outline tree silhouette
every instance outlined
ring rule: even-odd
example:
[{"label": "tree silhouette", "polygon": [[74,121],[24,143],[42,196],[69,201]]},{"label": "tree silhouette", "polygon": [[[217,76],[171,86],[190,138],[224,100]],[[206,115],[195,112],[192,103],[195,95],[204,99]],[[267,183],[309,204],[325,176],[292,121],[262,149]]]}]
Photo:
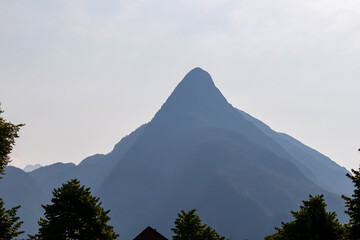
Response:
[{"label": "tree silhouette", "polygon": [[[10,161],[9,155],[12,150],[15,140],[18,136],[18,132],[20,128],[23,124],[16,125],[11,123],[7,121],[0,115],[0,180],[4,174],[5,167]],[[22,231],[18,231],[21,226],[23,222],[18,220],[21,219],[16,216],[17,210],[21,207],[19,206],[15,207],[8,210],[5,209],[3,200],[0,197],[0,239],[11,239],[25,232]],[[0,108],[0,114],[4,112]]]},{"label": "tree silhouette", "polygon": [[175,221],[175,227],[171,229],[175,234],[172,238],[175,240],[225,240],[225,237],[221,236],[214,230],[209,226],[201,224],[201,220],[199,216],[195,214],[196,210],[197,209],[193,209],[186,213],[182,210],[178,215]]},{"label": "tree silhouette", "polygon": [[73,179],[64,184],[59,188],[54,190],[53,193],[52,204],[42,206],[45,210],[45,218],[41,218],[39,222],[39,233],[34,236],[29,236],[33,239],[51,239],[55,240],[66,239],[93,239],[110,240],[115,239],[119,236],[113,231],[113,227],[106,224],[111,218],[107,215],[110,210],[105,211],[101,206],[100,198],[91,196],[90,188],[85,188],[85,186],[81,186],[79,180]]},{"label": "tree silhouette", "polygon": [[295,219],[294,221],[287,223],[281,223],[281,228],[276,228],[276,233],[272,235],[265,237],[265,240],[317,240],[321,239],[332,240],[337,240],[342,239],[344,233],[344,229],[336,218],[336,212],[326,212],[326,205],[322,195],[318,195],[314,197],[310,195],[308,201],[303,201],[303,206],[300,206],[300,210],[296,212],[291,211],[291,213]]},{"label": "tree silhouette", "polygon": [[21,207],[19,206],[15,207],[8,210],[5,209],[3,200],[0,197],[0,239],[12,239],[25,232],[23,231],[18,231],[18,230],[21,226],[23,222],[19,221],[21,217],[17,217],[16,214],[17,210]]},{"label": "tree silhouette", "polygon": [[[6,166],[10,161],[9,155],[11,152],[15,143],[15,138],[19,137],[18,136],[18,132],[21,126],[25,125],[24,124],[20,124],[16,125],[6,120],[1,116],[0,117],[0,178],[1,180],[3,173],[4,175],[4,170]],[[0,107],[0,114],[3,113],[3,112]]]},{"label": "tree silhouette", "polygon": [[[356,240],[360,239],[360,169],[357,171],[353,169],[351,170],[353,174],[353,175],[347,173],[346,176],[351,179],[354,184],[355,188],[351,197],[348,197],[344,195],[342,195],[342,197],[345,201],[345,205],[348,209],[344,212],[349,215],[350,219],[349,220],[349,224],[346,225],[348,236],[348,238],[352,240]],[[360,151],[360,149],[357,150]]]}]

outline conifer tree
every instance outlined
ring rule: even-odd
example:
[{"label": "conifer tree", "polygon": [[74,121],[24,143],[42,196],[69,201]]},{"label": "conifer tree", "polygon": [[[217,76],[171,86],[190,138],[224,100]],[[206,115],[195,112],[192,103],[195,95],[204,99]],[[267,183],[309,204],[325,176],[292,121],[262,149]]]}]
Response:
[{"label": "conifer tree", "polygon": [[23,231],[18,231],[21,226],[23,222],[18,220],[21,218],[16,216],[17,210],[21,207],[19,206],[15,207],[8,210],[5,209],[3,200],[0,197],[0,239],[13,239],[13,238],[18,236],[23,233],[25,232]]},{"label": "conifer tree", "polygon": [[91,196],[90,188],[85,188],[85,186],[81,186],[79,180],[74,179],[64,184],[59,188],[54,190],[53,193],[52,204],[42,205],[45,211],[45,218],[41,218],[39,222],[39,233],[34,236],[29,236],[33,239],[44,239],[61,240],[65,239],[110,240],[116,239],[119,236],[113,231],[113,227],[106,223],[111,219],[107,214],[111,210],[105,211],[99,202],[100,198]]},{"label": "conifer tree", "polygon": [[300,206],[300,210],[296,212],[291,211],[291,213],[295,219],[294,221],[286,223],[282,222],[281,224],[281,228],[276,228],[276,233],[272,235],[265,237],[265,240],[316,240],[324,239],[329,240],[338,240],[343,239],[344,229],[336,218],[336,212],[326,212],[326,205],[322,195],[318,195],[314,197],[310,195],[308,201],[303,201],[303,206]]},{"label": "conifer tree", "polygon": [[203,225],[199,216],[195,214],[196,210],[197,209],[193,209],[186,213],[182,210],[178,215],[175,221],[175,227],[171,229],[175,234],[172,238],[175,240],[225,240],[225,237],[221,236],[214,230],[209,226],[205,224]]},{"label": "conifer tree", "polygon": [[351,170],[353,174],[353,175],[347,173],[346,176],[351,179],[354,184],[355,190],[354,188],[353,193],[351,197],[348,197],[344,195],[342,197],[345,201],[345,205],[347,209],[345,212],[349,215],[350,219],[349,218],[349,223],[350,224],[346,225],[348,237],[351,240],[359,240],[360,238],[360,171],[357,171],[353,169]]}]

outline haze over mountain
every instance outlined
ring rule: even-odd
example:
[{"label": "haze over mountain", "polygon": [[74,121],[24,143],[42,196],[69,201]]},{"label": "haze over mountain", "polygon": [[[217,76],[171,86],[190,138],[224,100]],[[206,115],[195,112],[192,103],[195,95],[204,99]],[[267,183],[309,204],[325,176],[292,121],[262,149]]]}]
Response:
[{"label": "haze over mountain", "polygon": [[41,167],[43,167],[39,164],[35,164],[33,165],[29,164],[27,165],[22,169],[26,172],[30,172]]},{"label": "haze over mountain", "polygon": [[[110,153],[93,155],[83,160],[79,165],[58,163],[40,168],[28,173],[12,167],[7,168],[7,174],[0,184],[0,193],[6,203],[23,205],[23,217],[30,220],[25,222],[24,227],[30,234],[36,231],[36,222],[41,214],[39,205],[49,202],[52,189],[72,178],[78,178],[82,184],[91,187],[94,194],[100,197],[104,207],[111,210],[112,223],[122,239],[129,239],[134,237],[148,225],[153,226],[166,236],[171,236],[170,230],[178,212],[196,208],[204,222],[212,226],[222,235],[236,239],[260,239],[272,232],[274,227],[290,218],[289,211],[297,209],[303,199],[307,199],[309,194],[324,194],[330,210],[336,210],[341,220],[345,220],[344,205],[339,195],[351,193],[352,185],[345,176],[348,171],[325,156],[287,135],[275,132],[268,126],[244,112],[233,107],[216,87],[209,74],[200,68],[195,68],[186,75],[150,122],[141,126],[132,133],[121,140]],[[25,181],[24,190],[18,187]],[[34,188],[36,193],[28,194]],[[31,214],[29,208],[36,212]]]}]

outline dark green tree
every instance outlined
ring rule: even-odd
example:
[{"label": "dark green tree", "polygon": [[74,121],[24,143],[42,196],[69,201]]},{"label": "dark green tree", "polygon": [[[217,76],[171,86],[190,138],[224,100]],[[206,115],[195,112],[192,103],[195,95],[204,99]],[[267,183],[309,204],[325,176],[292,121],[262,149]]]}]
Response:
[{"label": "dark green tree", "polygon": [[221,236],[214,230],[209,226],[205,224],[203,225],[199,216],[195,214],[196,210],[197,209],[193,209],[186,213],[182,210],[178,215],[175,221],[175,227],[171,229],[174,233],[173,240],[225,240],[225,237]]},{"label": "dark green tree", "polygon": [[[9,155],[13,148],[15,140],[18,136],[18,132],[20,128],[23,124],[16,125],[11,123],[7,121],[0,115],[0,180],[4,174],[5,167],[10,161]],[[24,232],[19,230],[23,222],[18,220],[21,219],[16,216],[17,210],[21,207],[19,206],[15,207],[8,210],[5,209],[3,200],[0,197],[0,239],[13,239]],[[0,108],[0,114],[4,112]]]},{"label": "dark green tree", "polygon": [[8,210],[5,209],[3,200],[0,197],[0,239],[12,239],[25,232],[21,231],[18,231],[23,222],[18,220],[20,220],[20,218],[16,216],[16,213],[20,206],[15,207]]},{"label": "dark green tree", "polygon": [[281,222],[281,228],[276,228],[276,233],[272,235],[265,237],[265,240],[320,240],[324,239],[329,240],[336,240],[343,239],[344,233],[344,229],[343,227],[336,218],[336,212],[326,212],[326,205],[324,200],[323,195],[318,195],[314,197],[310,195],[308,201],[303,201],[303,206],[300,206],[300,210],[296,212],[291,211],[291,213],[295,219],[294,221],[287,223]]},{"label": "dark green tree", "polygon": [[91,196],[90,188],[85,188],[85,186],[81,186],[79,180],[73,179],[64,184],[59,188],[54,190],[53,193],[52,204],[46,205],[42,205],[45,211],[45,218],[41,218],[39,222],[38,222],[40,226],[38,234],[34,236],[29,236],[33,239],[50,239],[54,240],[77,239],[96,240],[94,239],[109,240],[116,239],[119,235],[113,231],[113,227],[106,223],[111,219],[108,215],[109,211],[105,211],[99,202],[100,198]]},{"label": "dark green tree", "polygon": [[360,238],[360,171],[357,171],[353,169],[351,170],[353,174],[353,175],[347,173],[346,176],[351,179],[353,183],[355,188],[353,191],[352,197],[348,197],[344,195],[342,197],[345,201],[345,205],[347,209],[345,212],[349,215],[350,219],[349,220],[349,224],[346,225],[347,232],[348,236],[349,239],[354,240],[359,240]]},{"label": "dark green tree", "polygon": [[[15,143],[15,138],[19,137],[18,136],[18,132],[20,128],[24,124],[20,124],[16,125],[12,123],[7,121],[0,115],[0,178],[1,180],[3,173],[4,175],[4,170],[6,166],[10,161],[9,155],[11,152]],[[3,113],[3,112],[0,107],[0,114]]]}]

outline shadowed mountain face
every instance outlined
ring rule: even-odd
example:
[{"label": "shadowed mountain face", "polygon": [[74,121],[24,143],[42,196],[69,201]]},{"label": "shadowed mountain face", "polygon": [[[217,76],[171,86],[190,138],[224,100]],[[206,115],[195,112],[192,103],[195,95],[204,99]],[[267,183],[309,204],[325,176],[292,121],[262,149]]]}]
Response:
[{"label": "shadowed mountain face", "polygon": [[291,156],[290,160],[297,166],[302,173],[321,187],[339,195],[345,194],[350,196],[352,193],[352,188],[349,188],[350,184],[350,179],[342,177],[348,172],[344,167],[340,167],[334,162],[332,160],[313,149],[303,144],[297,140],[286,134],[276,132],[270,129],[270,127],[246,113],[239,110],[243,116],[257,127],[266,135],[270,137],[284,148]]},{"label": "shadowed mountain face", "polygon": [[28,174],[22,170],[11,166],[7,166],[5,171],[6,175],[4,177],[0,182],[0,196],[4,201],[6,210],[16,206],[21,205],[21,207],[16,214],[21,217],[21,219],[24,223],[21,228],[29,231],[37,229],[37,220],[39,220],[42,215],[41,205],[42,201],[46,195],[39,184],[35,179]]},{"label": "shadowed mountain face", "polygon": [[275,132],[258,120],[232,107],[216,87],[209,74],[201,69],[197,68],[187,74],[151,121],[120,141],[111,153],[104,155],[96,155],[86,158],[79,166],[59,164],[38,169],[28,174],[47,195],[42,198],[43,203],[49,201],[51,194],[50,190],[71,178],[77,178],[92,189],[95,194],[101,197],[104,207],[111,210],[112,223],[122,239],[132,239],[148,225],[155,227],[167,237],[172,236],[170,231],[178,212],[195,208],[204,222],[212,226],[222,235],[236,239],[261,239],[282,222],[290,219],[289,210],[297,210],[302,200],[307,199],[309,194],[325,194],[325,198],[330,210],[336,210],[343,221],[343,202],[338,195],[343,193],[348,194],[352,187],[345,177],[346,170],[319,153],[286,135]]}]

